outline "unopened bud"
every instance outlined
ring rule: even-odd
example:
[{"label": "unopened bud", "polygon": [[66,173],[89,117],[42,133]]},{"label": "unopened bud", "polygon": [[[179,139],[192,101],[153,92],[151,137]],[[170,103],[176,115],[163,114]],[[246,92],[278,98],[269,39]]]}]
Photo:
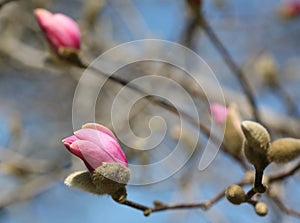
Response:
[{"label": "unopened bud", "polygon": [[246,201],[246,196],[244,190],[238,185],[230,185],[226,190],[225,194],[227,199],[232,203],[238,205]]},{"label": "unopened bud", "polygon": [[271,143],[270,148],[268,152],[268,157],[271,163],[273,161],[279,163],[286,163],[291,161],[298,157],[300,154],[300,141],[299,139],[289,138],[285,138],[281,139],[278,139]]},{"label": "unopened bud", "polygon": [[244,148],[244,152],[247,159],[257,170],[264,170],[264,169],[269,163],[267,155],[270,143],[270,137],[268,132],[263,126],[258,123],[251,121],[243,121],[241,126],[244,134],[245,135]]}]

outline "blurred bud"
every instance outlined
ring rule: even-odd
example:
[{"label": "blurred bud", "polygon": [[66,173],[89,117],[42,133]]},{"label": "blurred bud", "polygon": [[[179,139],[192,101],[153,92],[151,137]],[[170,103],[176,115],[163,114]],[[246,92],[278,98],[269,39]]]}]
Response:
[{"label": "blurred bud", "polygon": [[223,124],[225,122],[227,114],[228,114],[228,110],[227,107],[221,104],[217,103],[212,103],[210,106],[211,113],[215,121],[219,124]]},{"label": "blurred bud", "polygon": [[277,77],[278,70],[278,66],[274,58],[269,54],[265,54],[261,56],[260,56],[254,66],[255,72],[261,75],[266,83],[271,86],[277,86],[278,82]]},{"label": "blurred bud", "polygon": [[243,121],[241,126],[243,132],[245,136],[244,145],[244,152],[247,159],[251,164],[253,164],[256,170],[264,170],[265,168],[269,163],[267,155],[270,143],[270,137],[268,132],[263,126],[258,123],[251,121]]},{"label": "blurred bud", "polygon": [[109,129],[102,125],[94,123],[90,123],[83,125],[82,129],[77,131],[71,136],[64,139],[63,142],[66,148],[73,154],[82,159],[89,171],[92,172],[104,162],[119,163],[127,167],[128,165],[127,159],[118,142],[114,135]]},{"label": "blurred bud", "polygon": [[256,203],[255,207],[255,211],[257,215],[262,216],[263,216],[267,215],[268,211],[268,207],[267,204],[266,204],[262,202],[257,202],[259,203]]},{"label": "blurred bud", "polygon": [[270,148],[268,152],[268,157],[271,163],[273,161],[279,163],[286,163],[291,161],[298,157],[300,154],[300,141],[299,139],[289,138],[284,138],[276,140],[275,141],[271,143]]},{"label": "blurred bud", "polygon": [[62,56],[66,49],[71,50],[77,52],[80,48],[80,42],[81,36],[79,28],[77,24],[74,20],[67,16],[62,14],[54,14],[44,9],[36,9],[34,12],[39,25],[41,28],[48,42],[54,51],[58,56]]},{"label": "blurred bud", "polygon": [[228,151],[232,156],[238,158],[236,159],[242,160],[243,155],[242,151],[244,138],[242,130],[240,125],[241,121],[240,115],[236,104],[230,104],[228,108],[228,113],[226,117],[225,127],[224,134],[224,142]]},{"label": "blurred bud", "polygon": [[244,190],[238,185],[234,185],[236,184],[232,185],[231,185],[226,189],[225,194],[227,199],[233,204],[239,205],[240,204],[246,201],[246,196]]},{"label": "blurred bud", "polygon": [[298,0],[288,0],[281,4],[278,11],[280,16],[283,18],[287,19],[295,17],[299,15],[300,13],[300,1]]},{"label": "blurred bud", "polygon": [[125,187],[128,182],[130,178],[130,169],[118,163],[103,163],[100,167],[96,168],[92,175],[92,181],[95,186],[96,186],[97,190],[98,191],[104,194],[108,194],[110,195],[116,200],[120,202],[120,198],[122,197],[126,197],[126,191]]}]

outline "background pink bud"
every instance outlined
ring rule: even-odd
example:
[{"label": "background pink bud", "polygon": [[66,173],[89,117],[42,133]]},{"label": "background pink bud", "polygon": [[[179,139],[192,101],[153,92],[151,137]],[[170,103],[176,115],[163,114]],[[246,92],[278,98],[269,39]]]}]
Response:
[{"label": "background pink bud", "polygon": [[83,126],[83,128],[77,131],[71,136],[63,140],[64,144],[69,151],[83,160],[90,172],[92,172],[104,162],[114,162],[119,163],[127,167],[128,163],[126,157],[113,133],[107,128],[101,125],[94,123],[90,123]]},{"label": "background pink bud", "polygon": [[228,111],[227,107],[218,103],[212,103],[210,107],[211,112],[213,117],[218,124],[223,124],[225,120],[228,113]]},{"label": "background pink bud", "polygon": [[283,16],[287,18],[295,17],[296,16],[300,15],[300,0],[288,0],[283,3],[279,9],[279,11],[281,14]]},{"label": "background pink bud", "polygon": [[80,50],[80,32],[79,28],[77,24],[74,20],[67,16],[62,14],[54,14],[44,9],[36,9],[34,12],[39,25],[44,33],[46,38],[48,42],[56,53],[59,54],[60,48],[67,48],[75,50]]}]

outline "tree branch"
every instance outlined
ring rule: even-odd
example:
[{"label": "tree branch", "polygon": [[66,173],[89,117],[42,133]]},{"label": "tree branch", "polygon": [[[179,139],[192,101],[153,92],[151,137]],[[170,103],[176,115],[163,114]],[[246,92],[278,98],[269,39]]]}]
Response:
[{"label": "tree branch", "polygon": [[5,5],[10,2],[17,1],[19,0],[0,0],[0,9]]}]

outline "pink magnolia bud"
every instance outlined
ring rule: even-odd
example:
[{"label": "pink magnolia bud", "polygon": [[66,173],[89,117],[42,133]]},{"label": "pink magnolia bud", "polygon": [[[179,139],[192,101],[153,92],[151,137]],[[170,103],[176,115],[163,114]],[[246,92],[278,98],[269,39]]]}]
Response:
[{"label": "pink magnolia bud", "polygon": [[81,129],[77,131],[71,136],[64,139],[63,142],[66,148],[72,153],[82,159],[89,171],[92,172],[104,162],[108,162],[112,163],[114,162],[119,163],[127,167],[128,163],[126,157],[113,133],[107,128],[99,124],[93,123],[90,123],[83,125]]},{"label": "pink magnolia bud", "polygon": [[212,103],[210,107],[211,112],[213,117],[218,124],[223,124],[227,116],[228,112],[227,106],[226,108],[225,106],[218,103]]},{"label": "pink magnolia bud", "polygon": [[36,9],[34,12],[39,25],[44,33],[46,38],[48,42],[55,52],[59,55],[61,51],[61,49],[66,48],[74,50],[80,50],[80,39],[81,37],[79,28],[76,22],[69,17],[65,15],[61,14],[54,14],[44,9]]}]

